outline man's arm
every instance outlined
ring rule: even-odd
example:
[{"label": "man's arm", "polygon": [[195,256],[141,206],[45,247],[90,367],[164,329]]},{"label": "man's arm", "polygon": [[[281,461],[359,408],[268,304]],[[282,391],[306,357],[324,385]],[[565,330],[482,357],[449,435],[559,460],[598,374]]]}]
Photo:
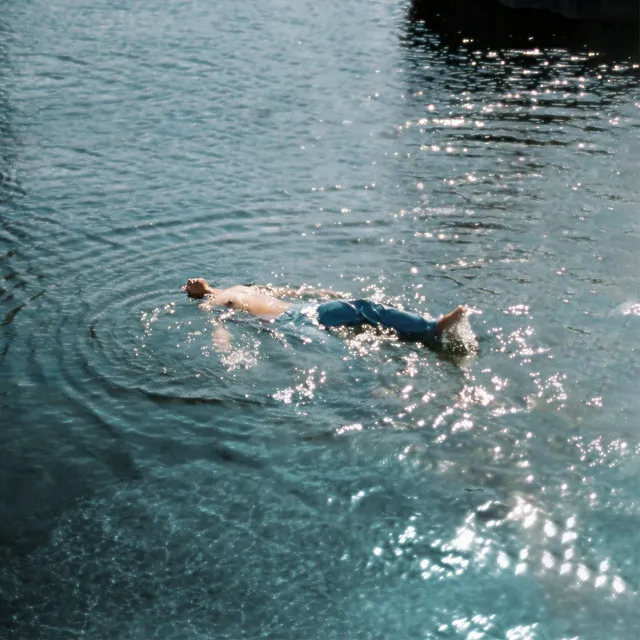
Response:
[{"label": "man's arm", "polygon": [[214,327],[212,338],[213,343],[215,348],[221,351],[227,352],[231,350],[231,335],[227,328],[222,324],[216,323]]},{"label": "man's arm", "polygon": [[[219,351],[227,352],[231,350],[231,334],[222,322],[229,314],[225,313],[222,317],[211,321],[213,327],[212,338],[212,342],[215,348]],[[228,307],[226,299],[215,294],[210,294],[205,297],[204,301],[200,303],[200,308],[208,311],[215,307],[222,306]],[[233,313],[231,310],[229,313]]]}]

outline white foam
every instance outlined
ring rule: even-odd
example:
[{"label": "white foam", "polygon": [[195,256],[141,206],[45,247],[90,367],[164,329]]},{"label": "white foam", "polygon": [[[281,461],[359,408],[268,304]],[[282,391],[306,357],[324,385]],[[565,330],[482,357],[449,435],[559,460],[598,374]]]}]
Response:
[{"label": "white foam", "polygon": [[623,316],[631,315],[640,316],[640,302],[634,301],[630,301],[621,304],[614,309],[614,310],[610,312],[610,315],[625,315]]}]

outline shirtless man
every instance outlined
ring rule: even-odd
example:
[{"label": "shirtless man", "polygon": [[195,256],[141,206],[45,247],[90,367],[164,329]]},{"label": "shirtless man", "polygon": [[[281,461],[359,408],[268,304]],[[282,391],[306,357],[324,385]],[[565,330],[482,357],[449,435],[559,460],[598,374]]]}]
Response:
[{"label": "shirtless man", "polygon": [[[416,313],[404,311],[362,299],[348,300],[334,300],[319,304],[316,310],[316,320],[322,327],[357,326],[366,325],[379,326],[394,329],[400,337],[434,346],[440,344],[443,333],[452,328],[460,322],[467,310],[463,305],[436,320],[428,320]],[[236,285],[225,289],[212,288],[204,278],[192,278],[181,288],[191,297],[205,300],[202,305],[206,309],[221,306],[245,312],[270,320],[293,312],[295,304],[282,300],[279,296],[297,297],[310,294],[325,297],[340,298],[335,292],[324,290],[278,288]],[[229,348],[229,333],[219,325],[214,332],[214,342],[221,348]]]}]

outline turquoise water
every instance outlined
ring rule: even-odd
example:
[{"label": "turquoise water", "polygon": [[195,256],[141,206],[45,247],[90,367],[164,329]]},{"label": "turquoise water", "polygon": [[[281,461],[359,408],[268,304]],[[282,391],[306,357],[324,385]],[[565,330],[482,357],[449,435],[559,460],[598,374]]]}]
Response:
[{"label": "turquoise water", "polygon": [[[509,25],[465,37],[455,16],[425,16],[402,2],[186,2],[19,2],[0,1],[0,469],[0,635],[3,639],[436,638],[637,638],[639,612],[640,438],[637,335],[640,324],[639,225],[640,98],[637,50],[621,36],[604,33],[557,38],[546,32],[512,39]],[[211,344],[212,317],[178,291],[185,278],[201,275],[220,285],[250,282],[327,287],[436,315],[464,303],[482,312],[471,317],[480,353],[466,358],[437,353],[375,333],[312,336],[238,315],[228,320],[235,349],[222,355]]]}]

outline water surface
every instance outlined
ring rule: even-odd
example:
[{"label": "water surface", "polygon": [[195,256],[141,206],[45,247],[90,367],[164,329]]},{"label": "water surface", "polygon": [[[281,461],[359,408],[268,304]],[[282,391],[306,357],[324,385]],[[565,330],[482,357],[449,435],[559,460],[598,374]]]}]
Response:
[{"label": "water surface", "polygon": [[[430,16],[398,2],[294,3],[171,2],[18,3],[0,2],[0,410],[1,414],[0,626],[6,639],[115,638],[636,638],[638,623],[640,493],[637,486],[640,286],[637,266],[640,146],[638,60],[632,43],[608,34],[511,33],[512,26],[467,35],[457,16]],[[312,336],[237,315],[228,320],[235,350],[221,355],[211,343],[212,319],[178,291],[185,279],[200,274],[221,285],[250,282],[327,287],[436,315],[464,303],[483,311],[471,318],[480,351],[468,359],[435,352],[376,333]]]}]

